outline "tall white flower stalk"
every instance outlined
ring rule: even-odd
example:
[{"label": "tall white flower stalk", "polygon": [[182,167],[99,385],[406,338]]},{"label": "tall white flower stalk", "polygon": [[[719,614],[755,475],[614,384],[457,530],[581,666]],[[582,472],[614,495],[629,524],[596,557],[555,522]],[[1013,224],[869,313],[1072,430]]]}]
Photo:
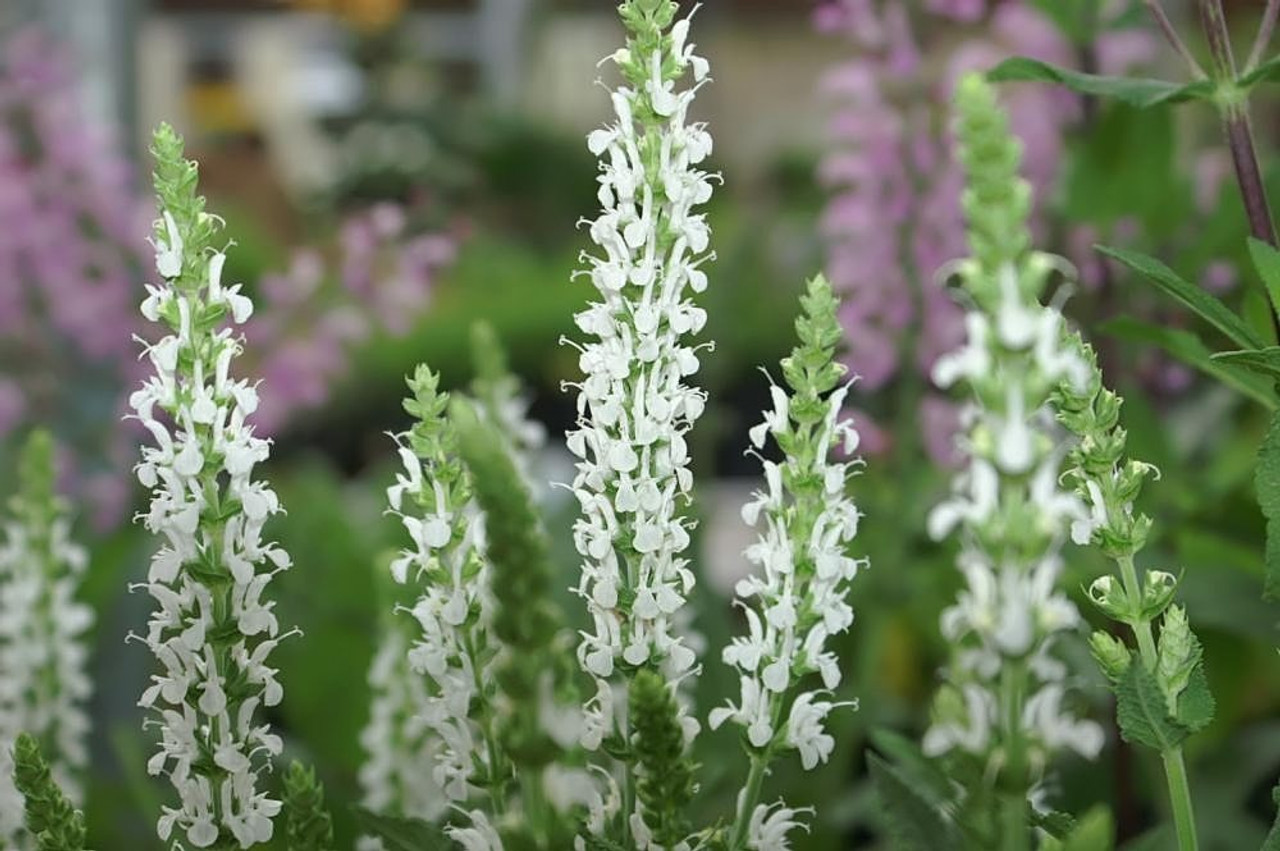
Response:
[{"label": "tall white flower stalk", "polygon": [[267,659],[283,635],[264,591],[275,574],[291,566],[287,553],[262,538],[264,523],[282,508],[271,488],[251,477],[255,466],[269,457],[269,442],[256,438],[248,421],[259,401],[253,384],[231,377],[231,366],[241,347],[235,327],[249,319],[253,306],[237,285],[225,286],[220,279],[226,255],[211,245],[222,222],[206,212],[197,190],[197,166],[183,158],[183,141],[165,124],[154,134],[155,184],[160,214],[154,237],[160,285],[150,286],[141,313],[167,333],[145,349],[155,373],[129,399],[135,415],[153,437],[136,469],[139,481],[152,492],[150,507],[140,519],[163,543],[152,559],[145,588],[157,604],[144,636],[130,636],[147,644],[163,668],[138,702],[155,716],[145,725],[160,732],[160,749],[148,763],[150,774],[167,776],[179,796],[177,807],[165,807],[157,825],[160,838],[168,842],[176,833],[194,848],[245,849],[270,840],[281,803],[259,790],[259,776],[281,750],[281,739],[256,718],[260,709],[280,704],[283,690]]},{"label": "tall white flower stalk", "polygon": [[[368,756],[359,774],[367,808],[434,820],[445,812],[449,803],[465,801],[470,793],[465,783],[446,784],[457,771],[470,772],[477,758],[489,765],[485,731],[475,726],[488,721],[455,716],[451,709],[463,696],[449,697],[460,678],[469,692],[469,670],[479,674],[482,682],[492,679],[496,640],[491,634],[491,608],[485,592],[491,569],[483,553],[483,519],[464,481],[452,481],[462,468],[444,464],[444,455],[431,451],[421,458],[413,447],[452,453],[448,422],[434,418],[396,437],[404,471],[388,494],[393,512],[399,513],[416,547],[401,554],[394,566],[394,580],[424,591],[412,610],[416,621],[395,612],[386,627],[370,670],[371,718],[360,738]],[[536,453],[545,441],[545,430],[527,415],[528,404],[518,380],[508,372],[498,342],[487,325],[477,325],[473,335],[473,358],[479,371],[472,389],[480,404],[479,410],[508,438],[514,461],[528,482]],[[417,513],[435,501],[442,492],[461,534],[433,550],[418,530],[422,517],[405,514],[410,503]],[[442,418],[447,395],[435,393],[435,377],[422,370],[412,383],[414,407]],[[440,641],[445,632],[451,636],[444,667],[425,668],[423,644]],[[458,587],[467,601],[469,617],[458,623],[444,614]],[[432,572],[432,558],[442,565],[458,565],[457,573]],[[450,752],[447,742],[470,741],[470,752]],[[361,848],[382,848],[380,840],[365,838]],[[470,728],[467,735],[441,728],[460,724]]]},{"label": "tall white flower stalk", "polygon": [[[830,699],[842,679],[838,659],[827,647],[828,639],[849,629],[855,616],[846,599],[849,584],[865,561],[850,557],[846,548],[857,532],[860,512],[846,494],[847,480],[859,462],[832,460],[834,450],[848,456],[857,449],[858,435],[851,422],[840,418],[848,386],[838,386],[846,368],[832,361],[842,334],[836,318],[837,301],[822,277],[812,280],[802,301],[804,315],[796,321],[800,343],[781,366],[790,392],[772,384],[773,409],[749,435],[756,450],[763,449],[770,435],[784,455],[781,463],[761,458],[767,487],[742,509],[743,520],[761,532],[745,554],[757,571],[738,583],[736,603],[744,610],[749,630],[723,650],[723,660],[738,670],[741,684],[740,702],[711,711],[709,722],[713,729],[730,720],[742,727],[752,767],[741,795],[728,849],[785,847],[785,834],[798,825],[796,809],[760,803],[762,785],[772,760],[785,751],[796,750],[806,771],[829,759],[835,740],[823,728],[828,713],[843,705]],[[817,674],[822,689],[805,689],[805,679]]]},{"label": "tall white flower stalk", "polygon": [[87,766],[89,719],[84,705],[92,689],[86,670],[88,652],[83,636],[93,622],[92,610],[75,599],[88,562],[86,551],[72,540],[66,504],[55,494],[54,445],[47,432],[34,432],[27,441],[21,455],[17,491],[0,540],[0,849],[34,849],[35,839],[23,831],[23,799],[14,786],[10,753],[19,734],[27,733],[38,742],[49,761],[52,776],[75,804],[83,802],[79,776]]},{"label": "tall white flower stalk", "polygon": [[[687,294],[704,290],[709,231],[702,215],[693,211],[711,196],[711,176],[696,167],[711,153],[711,138],[702,125],[687,122],[687,111],[709,68],[687,43],[689,20],[675,21],[676,5],[668,0],[627,0],[619,8],[629,34],[627,46],[610,57],[626,81],[611,94],[617,122],[590,135],[589,148],[602,159],[599,196],[604,209],[589,231],[600,252],[587,256],[587,273],[601,297],[574,318],[589,340],[580,346],[579,427],[568,434],[568,448],[579,460],[572,488],[584,512],[573,533],[583,563],[579,590],[593,622],[578,648],[579,663],[596,681],[598,691],[589,704],[583,744],[592,751],[618,732],[617,717],[626,717],[614,691],[630,671],[649,665],[673,681],[689,673],[697,660],[672,626],[695,580],[682,555],[690,540],[680,504],[693,486],[685,435],[704,409],[704,393],[684,383],[700,367],[696,348],[685,341],[704,327],[706,313],[688,300]],[[680,87],[687,74],[694,84]]]},{"label": "tall white flower stalk", "polygon": [[[411,610],[418,628],[405,658],[413,674],[424,678],[427,688],[420,716],[426,729],[437,741],[432,776],[448,803],[466,803],[479,787],[496,787],[507,771],[495,738],[493,708],[485,698],[499,644],[490,631],[485,602],[489,568],[484,557],[484,519],[474,503],[470,480],[456,451],[456,436],[446,415],[449,395],[439,390],[438,376],[421,366],[409,382],[413,397],[405,401],[407,411],[418,420],[409,431],[395,436],[404,469],[387,493],[391,511],[399,516],[413,544],[391,563],[391,574],[398,584],[412,583],[421,593]],[[494,795],[493,807],[501,807],[501,795]]]},{"label": "tall white flower stalk", "polygon": [[1053,753],[1066,749],[1091,759],[1100,750],[1104,737],[1098,724],[1076,718],[1065,705],[1069,671],[1053,652],[1060,637],[1082,625],[1076,608],[1059,589],[1060,549],[1072,523],[1085,512],[1078,498],[1059,487],[1064,442],[1047,401],[1061,380],[1083,386],[1090,374],[1077,352],[1062,345],[1062,315],[1039,301],[1056,261],[1032,250],[1026,224],[1031,190],[1017,172],[1021,157],[991,90],[979,77],[969,77],[959,87],[957,135],[969,183],[964,197],[972,257],[955,265],[968,303],[966,345],[936,363],[933,379],[942,387],[962,387],[968,396],[962,445],[968,466],[956,476],[951,497],[931,512],[928,529],[935,539],[955,534],[960,540],[959,566],[966,582],[957,602],[942,615],[942,632],[955,648],[923,747],[928,755],[967,753],[981,762],[986,777],[995,777],[1006,794],[1000,848],[1024,848],[1029,841],[1027,795],[1038,784]]}]

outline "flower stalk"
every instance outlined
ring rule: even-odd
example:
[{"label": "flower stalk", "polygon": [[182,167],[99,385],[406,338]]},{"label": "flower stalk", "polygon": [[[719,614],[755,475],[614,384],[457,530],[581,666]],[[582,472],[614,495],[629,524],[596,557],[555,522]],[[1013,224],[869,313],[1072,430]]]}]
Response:
[{"label": "flower stalk", "polygon": [[[1199,643],[1190,627],[1184,610],[1172,602],[1179,581],[1169,572],[1154,570],[1139,578],[1134,559],[1145,545],[1152,524],[1150,518],[1133,510],[1145,480],[1157,472],[1151,465],[1125,457],[1126,431],[1118,424],[1122,399],[1104,386],[1092,349],[1075,336],[1069,341],[1089,368],[1090,379],[1083,388],[1061,385],[1052,397],[1057,419],[1079,439],[1064,476],[1087,506],[1088,515],[1073,524],[1072,537],[1077,544],[1096,546],[1115,563],[1119,578],[1104,576],[1094,581],[1088,591],[1091,601],[1106,615],[1130,627],[1138,647],[1137,655],[1107,632],[1095,632],[1090,640],[1095,658],[1115,689],[1121,730],[1127,740],[1152,747],[1161,754],[1180,851],[1194,851],[1198,847],[1193,806],[1180,741],[1210,723],[1214,701],[1208,690]],[[1153,718],[1141,717],[1152,710],[1137,708],[1144,696],[1159,697],[1166,710]],[[1161,622],[1158,640],[1152,625]]]},{"label": "flower stalk", "polygon": [[962,419],[968,426],[961,444],[968,466],[955,478],[952,497],[934,508],[929,517],[929,533],[938,540],[958,530],[961,546],[958,564],[967,582],[956,605],[943,612],[942,633],[955,646],[923,745],[925,753],[966,764],[992,788],[965,790],[961,806],[978,806],[994,794],[999,811],[990,845],[1012,851],[1030,847],[1030,797],[1041,783],[1053,754],[1066,749],[1092,759],[1102,747],[1102,731],[1095,723],[1075,717],[1065,705],[1069,672],[1054,652],[1056,643],[1082,623],[1076,608],[1056,586],[1062,564],[1060,549],[1070,523],[1084,514],[1080,501],[1057,487],[1061,459],[1048,401],[1051,390],[1063,380],[1076,385],[1085,381],[1084,363],[1058,344],[1064,319],[1057,309],[1040,304],[1049,277],[1059,263],[1033,250],[1027,223],[1032,201],[1029,185],[1019,177],[1020,153],[990,87],[977,75],[962,79],[956,95],[958,145],[968,182],[964,197],[971,256],[953,266],[969,303],[966,346],[937,361],[933,380],[942,387],[963,385],[969,396]]},{"label": "flower stalk", "polygon": [[[823,729],[827,715],[834,709],[855,704],[826,700],[840,685],[841,675],[837,659],[827,646],[830,639],[851,627],[854,613],[846,601],[849,584],[866,562],[849,556],[847,548],[857,532],[860,512],[846,494],[847,481],[860,461],[832,461],[833,451],[849,455],[857,449],[858,435],[850,421],[840,419],[849,386],[841,382],[847,368],[835,361],[836,348],[844,336],[837,319],[838,302],[824,277],[812,279],[801,299],[803,314],[796,321],[799,343],[781,365],[788,390],[771,385],[774,407],[750,433],[753,451],[763,449],[769,436],[784,454],[781,464],[762,459],[767,487],[742,509],[743,521],[762,530],[745,556],[759,571],[738,582],[735,602],[744,610],[749,630],[723,650],[723,660],[737,670],[741,685],[740,701],[712,711],[708,720],[713,730],[731,719],[744,730],[743,744],[752,765],[739,802],[728,846],[731,851],[763,845],[751,831],[773,807],[760,804],[763,781],[772,760],[786,751],[796,750],[806,771],[829,759],[835,740]],[[821,690],[805,690],[803,683],[813,674],[821,678]]]},{"label": "flower stalk", "polygon": [[196,164],[183,158],[183,140],[165,124],[154,133],[155,187],[160,214],[153,237],[160,285],[149,285],[141,313],[165,332],[144,351],[155,373],[129,398],[133,415],[153,437],[135,470],[140,483],[151,491],[150,507],[140,519],[163,543],[152,559],[146,582],[131,587],[146,590],[157,603],[144,636],[130,635],[148,646],[163,667],[138,702],[157,717],[144,725],[160,731],[160,749],[146,766],[151,774],[167,776],[179,797],[178,807],[165,807],[157,825],[160,838],[168,842],[177,830],[193,848],[244,849],[270,841],[281,803],[258,789],[258,777],[282,750],[282,739],[256,718],[259,710],[279,705],[284,692],[267,660],[274,646],[297,630],[282,634],[264,590],[276,574],[292,566],[287,553],[261,538],[266,521],[282,509],[272,489],[252,477],[254,467],[269,456],[269,443],[255,436],[249,420],[258,406],[258,393],[248,381],[231,378],[231,367],[242,346],[236,329],[252,316],[253,304],[236,286],[221,283],[225,255],[214,243],[222,221],[204,210]]},{"label": "flower stalk", "polygon": [[[596,694],[587,704],[582,745],[614,754],[621,769],[622,828],[616,835],[631,838],[632,824],[646,817],[635,805],[636,759],[628,724],[626,683],[642,669],[652,669],[673,684],[694,670],[696,658],[677,629],[677,616],[695,582],[683,553],[690,541],[686,520],[679,511],[693,486],[685,435],[704,410],[704,393],[685,383],[699,368],[698,348],[685,341],[703,328],[707,316],[686,295],[704,290],[708,279],[699,266],[708,259],[709,228],[697,208],[710,199],[712,177],[698,167],[711,154],[712,142],[703,125],[687,122],[688,109],[710,69],[688,42],[689,19],[678,20],[674,0],[625,0],[618,9],[627,34],[626,47],[609,56],[624,81],[611,94],[616,122],[590,134],[587,145],[601,160],[598,197],[604,209],[589,227],[598,253],[584,255],[585,270],[600,298],[574,317],[579,329],[591,339],[577,346],[584,378],[578,385],[578,427],[567,436],[568,448],[578,460],[572,489],[583,510],[573,533],[583,564],[577,592],[585,600],[592,624],[578,647],[579,666],[596,682]],[[697,724],[687,716],[681,721],[691,736]]]},{"label": "flower stalk", "polygon": [[11,782],[7,753],[21,733],[31,735],[46,755],[54,778],[74,803],[83,799],[78,776],[87,768],[89,720],[85,704],[93,687],[86,672],[88,651],[83,638],[93,622],[93,611],[75,599],[88,564],[87,553],[71,539],[67,506],[55,493],[54,441],[47,431],[34,431],[25,442],[19,460],[18,491],[11,502],[0,545],[0,683],[0,750],[0,848],[7,842],[21,849],[22,802]]}]

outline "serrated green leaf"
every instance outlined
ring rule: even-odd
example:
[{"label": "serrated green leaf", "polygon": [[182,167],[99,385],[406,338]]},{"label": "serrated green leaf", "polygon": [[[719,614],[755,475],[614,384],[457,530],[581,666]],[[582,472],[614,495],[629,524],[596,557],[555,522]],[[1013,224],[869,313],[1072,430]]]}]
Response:
[{"label": "serrated green leaf", "polygon": [[1013,57],[1003,62],[987,73],[987,79],[993,82],[1036,81],[1057,83],[1077,92],[1115,99],[1141,108],[1196,99],[1206,99],[1213,94],[1213,84],[1207,80],[1200,80],[1185,85],[1162,80],[1132,77],[1116,77],[1082,73],[1026,57]]},{"label": "serrated green leaf", "polygon": [[1117,717],[1122,736],[1127,742],[1145,745],[1161,752],[1174,748],[1187,736],[1187,729],[1169,716],[1163,694],[1154,675],[1142,663],[1131,664],[1116,689],[1117,705]]},{"label": "serrated green leaf", "polygon": [[352,810],[361,828],[365,833],[381,838],[389,851],[451,851],[453,843],[439,826],[417,819],[397,817],[380,814],[359,806],[353,806]]},{"label": "serrated green leaf", "polygon": [[1096,246],[1099,252],[1116,260],[1144,277],[1212,325],[1243,349],[1261,349],[1266,343],[1257,337],[1244,321],[1223,303],[1181,277],[1158,259],[1140,253],[1107,246]]},{"label": "serrated green leaf", "polygon": [[1253,69],[1239,78],[1236,85],[1244,90],[1261,83],[1280,80],[1280,53],[1263,62]]},{"label": "serrated green leaf", "polygon": [[1102,324],[1101,329],[1104,333],[1129,341],[1157,346],[1176,359],[1212,377],[1257,402],[1269,410],[1276,410],[1277,404],[1272,383],[1241,367],[1213,360],[1211,351],[1194,332],[1160,326],[1127,317],[1119,317]]},{"label": "serrated green leaf", "polygon": [[962,844],[954,824],[945,817],[942,812],[925,799],[896,768],[873,753],[868,755],[868,765],[881,806],[887,817],[889,833],[893,840],[893,847],[902,851],[960,851]]},{"label": "serrated green leaf", "polygon": [[1111,851],[1114,847],[1114,839],[1115,829],[1114,820],[1109,810],[1103,806],[1096,806],[1075,822],[1073,828],[1056,847],[1047,844],[1042,845],[1042,851],[1048,851],[1052,847],[1057,851]]},{"label": "serrated green leaf", "polygon": [[[1058,811],[1041,812],[1034,809],[1031,813],[1031,822],[1033,827],[1042,830],[1055,840],[1060,840],[1051,847],[1058,849],[1062,848],[1061,841],[1069,838],[1076,828],[1076,820],[1072,815]],[[1046,848],[1050,847],[1046,842]]]},{"label": "serrated green leaf", "polygon": [[1248,248],[1253,265],[1264,285],[1273,308],[1276,312],[1280,314],[1280,252],[1274,247],[1251,236],[1248,241]]},{"label": "serrated green leaf", "polygon": [[1255,488],[1260,508],[1267,521],[1265,555],[1264,597],[1272,600],[1280,598],[1280,414],[1272,417],[1266,436],[1259,450],[1255,476]]},{"label": "serrated green leaf", "polygon": [[1193,669],[1186,687],[1178,698],[1176,720],[1190,732],[1194,733],[1202,729],[1212,722],[1216,709],[1216,703],[1209,686],[1202,662]]}]

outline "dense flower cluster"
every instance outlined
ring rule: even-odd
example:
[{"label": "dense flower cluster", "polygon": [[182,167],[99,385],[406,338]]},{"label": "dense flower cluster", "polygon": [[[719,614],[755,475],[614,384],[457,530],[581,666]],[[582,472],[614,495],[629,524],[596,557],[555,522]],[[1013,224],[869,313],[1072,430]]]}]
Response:
[{"label": "dense flower cluster", "polygon": [[35,847],[23,833],[23,802],[14,787],[10,752],[19,734],[26,733],[43,743],[55,779],[73,801],[81,801],[79,774],[87,766],[89,719],[84,706],[92,687],[86,671],[88,653],[83,637],[93,620],[92,610],[74,599],[87,566],[87,552],[71,540],[66,506],[55,496],[53,445],[48,435],[39,431],[31,436],[22,457],[19,492],[12,502],[12,514],[3,526],[0,547],[0,847],[22,849]]},{"label": "dense flower cluster", "polygon": [[[836,317],[836,301],[826,280],[819,277],[802,300],[806,315],[797,322],[802,343],[782,365],[792,393],[771,385],[774,408],[749,435],[757,451],[770,435],[786,455],[782,463],[762,460],[767,487],[742,509],[744,522],[763,529],[745,555],[758,571],[737,583],[737,595],[750,627],[747,636],[735,638],[723,652],[724,661],[738,669],[741,680],[740,702],[713,710],[708,721],[713,729],[730,719],[744,728],[756,772],[776,751],[797,750],[806,771],[829,758],[835,742],[823,727],[827,714],[841,704],[825,698],[840,685],[841,669],[827,639],[850,628],[855,614],[846,601],[848,586],[863,563],[847,555],[846,547],[858,531],[859,511],[846,494],[846,483],[855,462],[830,460],[837,448],[846,457],[857,449],[858,435],[850,421],[840,419],[848,386],[837,386],[846,369],[832,362],[841,333]],[[757,847],[779,847],[762,844],[766,822],[779,832],[778,812],[787,812],[786,822],[796,814],[783,808],[767,818],[773,808],[750,799],[749,794],[738,802],[740,823],[749,812]],[[803,677],[819,673],[824,691],[797,691]]]},{"label": "dense flower cluster", "polygon": [[[842,34],[852,42],[857,55],[828,72],[821,85],[835,106],[830,128],[833,146],[819,168],[819,179],[833,194],[820,224],[828,252],[827,270],[836,289],[845,296],[841,316],[849,344],[847,362],[861,375],[860,392],[875,393],[902,372],[928,375],[938,357],[959,345],[964,336],[962,315],[936,279],[941,266],[964,251],[964,219],[959,201],[964,181],[945,125],[946,105],[956,80],[966,71],[984,69],[1015,53],[1070,67],[1077,62],[1072,47],[1039,12],[1018,0],[990,5],[984,0],[931,0],[925,14],[911,16],[901,0],[831,0],[819,8],[816,20],[820,30]],[[1040,197],[1045,197],[1062,161],[1065,128],[1080,117],[1080,100],[1071,93],[1036,86],[1011,89],[1008,102],[1012,127],[1024,144],[1026,177]],[[958,411],[944,398],[922,386],[918,419],[926,449],[936,462],[953,463]],[[1104,35],[1096,45],[1100,67],[1109,74],[1149,55],[1154,45],[1145,35],[1131,30]],[[878,451],[888,437],[864,426],[867,451]],[[988,25],[956,36],[957,22],[972,23],[988,17]],[[1088,256],[1090,239],[1083,239],[1081,255]],[[1039,214],[1032,216],[1032,229],[1041,229]]]},{"label": "dense flower cluster", "polygon": [[963,81],[958,95],[960,155],[970,179],[964,202],[970,223],[971,258],[955,266],[972,304],[966,315],[967,344],[937,361],[932,374],[940,387],[963,386],[971,396],[962,416],[966,425],[962,446],[967,465],[955,478],[953,494],[930,513],[929,532],[938,539],[958,531],[961,543],[959,566],[967,581],[957,603],[942,614],[942,631],[954,648],[945,686],[935,706],[935,719],[924,740],[924,751],[932,756],[958,749],[998,765],[1021,759],[1007,770],[1026,772],[1014,781],[1033,786],[1052,752],[1067,748],[1092,758],[1104,741],[1099,725],[1075,718],[1064,705],[1068,670],[1053,652],[1060,635],[1082,624],[1076,608],[1056,586],[1062,563],[1059,551],[1069,527],[1085,513],[1082,504],[1058,485],[1063,453],[1048,398],[1060,381],[1083,386],[1090,374],[1076,351],[1062,345],[1063,318],[1057,309],[1038,302],[1056,260],[1031,251],[1026,222],[1031,190],[1017,175],[1018,154],[990,90],[976,76]]},{"label": "dense flower cluster", "polygon": [[[674,3],[624,3],[623,16],[632,34],[627,47],[611,57],[627,82],[611,94],[617,122],[590,135],[589,149],[602,158],[599,197],[604,209],[589,230],[601,253],[588,256],[590,278],[601,298],[575,317],[578,327],[593,339],[580,346],[579,427],[568,435],[568,448],[579,460],[572,488],[584,511],[573,532],[576,546],[584,561],[578,591],[587,603],[593,625],[578,649],[580,664],[599,684],[582,742],[593,750],[614,728],[610,679],[619,665],[660,667],[671,680],[690,672],[696,659],[673,626],[694,580],[681,555],[690,538],[678,504],[693,486],[685,435],[704,409],[704,393],[684,383],[700,367],[696,348],[684,340],[704,327],[706,313],[686,299],[688,291],[702,292],[707,278],[698,266],[708,259],[709,232],[703,216],[693,211],[711,196],[711,176],[697,168],[711,152],[711,138],[702,125],[687,123],[687,112],[699,85],[707,79],[708,65],[687,43],[688,19],[673,23]],[[680,89],[680,80],[691,71],[695,85]]]},{"label": "dense flower cluster", "polygon": [[278,705],[284,692],[267,658],[283,636],[264,592],[273,576],[291,565],[287,553],[262,538],[264,523],[282,508],[271,488],[252,478],[253,468],[269,456],[269,443],[255,435],[247,420],[257,408],[258,396],[251,383],[231,376],[231,364],[242,348],[234,329],[248,320],[254,307],[238,286],[221,281],[225,255],[211,245],[221,222],[203,210],[203,199],[196,194],[196,166],[182,158],[182,141],[166,126],[155,135],[156,187],[161,217],[155,228],[156,269],[163,283],[149,287],[142,314],[169,332],[145,348],[154,373],[129,399],[135,415],[153,439],[136,470],[139,481],[152,492],[150,507],[140,519],[163,543],[152,560],[145,588],[158,605],[141,640],[164,666],[138,703],[155,713],[161,748],[147,765],[152,774],[167,774],[180,799],[178,808],[165,808],[157,830],[164,841],[179,829],[193,847],[202,848],[233,839],[242,849],[270,840],[280,803],[257,789],[257,776],[283,748],[280,738],[255,719],[258,709]]}]

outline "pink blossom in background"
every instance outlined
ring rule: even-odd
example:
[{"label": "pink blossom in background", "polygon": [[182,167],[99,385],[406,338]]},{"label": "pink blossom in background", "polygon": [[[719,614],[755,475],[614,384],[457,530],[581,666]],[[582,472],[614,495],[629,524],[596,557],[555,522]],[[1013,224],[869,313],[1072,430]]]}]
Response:
[{"label": "pink blossom in background", "polygon": [[348,217],[340,228],[334,278],[327,278],[324,256],[310,247],[294,253],[289,269],[262,279],[258,313],[246,324],[247,356],[257,362],[253,369],[263,376],[256,426],[260,434],[275,434],[299,413],[317,408],[326,402],[333,384],[347,372],[351,350],[375,332],[406,334],[428,307],[437,275],[455,259],[457,240],[445,234],[414,235],[408,229],[406,211],[397,205],[382,203]]},{"label": "pink blossom in background", "polygon": [[[22,30],[0,46],[0,442],[37,422],[50,426],[63,444],[63,486],[98,529],[109,529],[127,515],[133,492],[129,475],[135,432],[121,422],[127,397],[144,370],[134,338],[144,283],[155,278],[147,236],[152,232],[153,205],[110,130],[95,126],[82,111],[75,65],[59,47],[36,30]],[[352,348],[375,332],[405,333],[427,307],[436,275],[453,260],[457,244],[453,236],[412,232],[404,209],[386,203],[351,215],[340,228],[337,263],[327,265],[325,255],[313,248],[298,249],[288,270],[258,282],[259,308],[247,330],[254,369],[266,377],[257,431],[265,435],[279,431],[293,416],[324,404],[335,380],[345,374]]]},{"label": "pink blossom in background", "polygon": [[[848,342],[847,364],[860,377],[858,392],[875,393],[908,369],[926,386],[919,412],[898,412],[916,421],[926,450],[938,464],[954,463],[957,415],[949,399],[933,392],[927,377],[936,358],[963,342],[962,314],[938,276],[947,262],[966,255],[965,227],[959,203],[964,180],[951,155],[948,105],[955,82],[967,71],[987,68],[1014,54],[1069,66],[1075,64],[1075,51],[1046,18],[1017,0],[929,0],[913,21],[899,0],[830,0],[816,10],[817,29],[848,39],[851,58],[825,74],[820,89],[833,105],[830,129],[832,144],[819,169],[819,180],[832,194],[819,226],[827,249],[827,273],[845,300],[841,315]],[[1048,197],[1063,156],[1065,130],[1082,114],[1078,96],[1049,86],[1023,85],[1001,88],[1012,126],[1024,144],[1024,171],[1041,202]],[[1114,74],[1153,55],[1155,42],[1144,33],[1121,32],[1107,35],[1096,47],[1102,70]],[[1089,245],[1082,239],[1072,241],[1090,276],[1100,276]],[[1043,232],[1042,212],[1038,210],[1032,228]]]},{"label": "pink blossom in background", "polygon": [[0,282],[0,440],[39,422],[50,425],[79,458],[64,465],[66,486],[91,519],[107,526],[126,512],[128,488],[95,484],[113,478],[122,482],[128,468],[114,459],[126,457],[130,436],[119,424],[119,391],[139,371],[132,335],[137,330],[136,303],[141,300],[140,272],[149,249],[145,241],[151,217],[149,204],[133,190],[133,172],[112,133],[91,123],[83,112],[73,64],[60,48],[34,28],[15,32],[0,48]]}]

